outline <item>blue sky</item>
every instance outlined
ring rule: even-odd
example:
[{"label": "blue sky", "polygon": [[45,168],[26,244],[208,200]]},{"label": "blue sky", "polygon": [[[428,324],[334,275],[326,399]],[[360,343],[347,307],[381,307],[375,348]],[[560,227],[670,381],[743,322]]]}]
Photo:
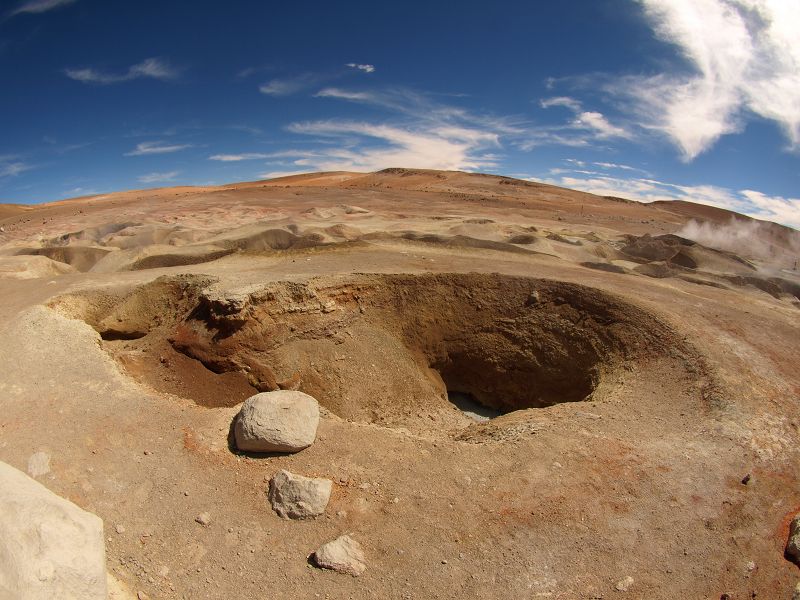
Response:
[{"label": "blue sky", "polygon": [[0,1],[0,202],[30,203],[126,189],[185,184],[215,184],[317,170],[373,170],[393,166],[483,171],[533,179],[579,189],[643,200],[676,198],[714,204],[800,228],[800,3],[795,0],[598,0],[555,3],[491,1],[377,3],[373,2],[265,2],[49,0]]}]

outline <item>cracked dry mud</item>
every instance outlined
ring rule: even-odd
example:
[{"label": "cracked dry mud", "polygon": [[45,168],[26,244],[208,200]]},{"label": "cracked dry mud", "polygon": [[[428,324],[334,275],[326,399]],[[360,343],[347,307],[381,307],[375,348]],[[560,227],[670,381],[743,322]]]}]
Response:
[{"label": "cracked dry mud", "polygon": [[[685,203],[642,205],[499,177],[389,169],[378,174],[319,174],[217,188],[181,188],[124,193],[0,212],[2,299],[0,354],[6,372],[0,383],[0,459],[22,470],[36,452],[48,455],[50,468],[38,481],[105,520],[109,571],[122,587],[157,598],[295,597],[368,598],[650,598],[789,597],[800,572],[783,554],[790,522],[800,509],[798,459],[800,278],[791,268],[793,233],[777,226],[761,230],[775,249],[769,258],[716,249],[680,237],[680,228],[692,217],[728,224],[729,214]],[[318,399],[324,411],[315,444],[295,455],[244,455],[230,445],[230,424],[239,404],[254,392],[298,388]],[[326,515],[299,523],[282,520],[269,508],[266,482],[280,469],[335,482]],[[361,543],[369,567],[358,579],[318,569],[307,558],[322,544],[346,534]],[[459,397],[497,417],[478,421],[461,411]],[[206,527],[194,520],[208,512]]]}]

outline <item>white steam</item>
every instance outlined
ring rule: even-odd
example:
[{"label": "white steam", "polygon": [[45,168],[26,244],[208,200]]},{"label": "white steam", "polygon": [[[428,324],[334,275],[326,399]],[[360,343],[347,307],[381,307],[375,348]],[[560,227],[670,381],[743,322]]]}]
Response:
[{"label": "white steam", "polygon": [[771,267],[782,269],[797,269],[800,261],[800,232],[771,223],[754,220],[742,220],[731,217],[729,223],[721,224],[706,221],[690,220],[675,234],[709,247],[730,252],[742,257],[766,262]]}]

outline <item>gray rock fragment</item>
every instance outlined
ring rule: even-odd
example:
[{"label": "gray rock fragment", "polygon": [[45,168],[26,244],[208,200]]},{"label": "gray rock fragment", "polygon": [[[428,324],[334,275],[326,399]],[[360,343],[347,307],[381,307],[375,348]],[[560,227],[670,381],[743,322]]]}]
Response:
[{"label": "gray rock fragment", "polygon": [[310,478],[293,474],[282,469],[271,479],[269,489],[269,500],[273,509],[281,517],[291,519],[299,519],[317,516],[323,514],[329,501],[332,488],[332,481],[324,478]]}]

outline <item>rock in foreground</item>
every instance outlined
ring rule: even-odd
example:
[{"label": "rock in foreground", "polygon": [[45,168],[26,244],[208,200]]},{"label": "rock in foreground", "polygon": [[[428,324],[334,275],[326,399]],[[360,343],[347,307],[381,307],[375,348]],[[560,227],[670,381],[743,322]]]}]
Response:
[{"label": "rock in foreground", "polygon": [[790,525],[790,530],[788,542],[786,548],[786,554],[792,561],[799,565],[800,565],[800,516],[796,516],[792,521]]},{"label": "rock in foreground", "polygon": [[317,401],[309,395],[296,391],[281,390],[256,394],[246,400],[237,416],[234,429],[236,444],[240,450],[255,452],[297,452],[309,446],[314,442],[319,421],[319,407]]},{"label": "rock in foreground", "polygon": [[0,598],[24,598],[31,600],[59,598],[107,599],[107,588],[103,526],[101,519],[53,493],[21,472],[0,461]]},{"label": "rock in foreground", "polygon": [[359,543],[345,534],[333,541],[327,543],[320,547],[314,554],[314,562],[320,567],[355,576],[361,575],[366,570],[365,558],[363,552]]},{"label": "rock in foreground", "polygon": [[271,479],[269,489],[269,499],[273,509],[281,517],[291,519],[299,519],[317,516],[323,514],[330,498],[332,486],[332,481],[321,478],[310,478],[293,474],[282,469]]}]

